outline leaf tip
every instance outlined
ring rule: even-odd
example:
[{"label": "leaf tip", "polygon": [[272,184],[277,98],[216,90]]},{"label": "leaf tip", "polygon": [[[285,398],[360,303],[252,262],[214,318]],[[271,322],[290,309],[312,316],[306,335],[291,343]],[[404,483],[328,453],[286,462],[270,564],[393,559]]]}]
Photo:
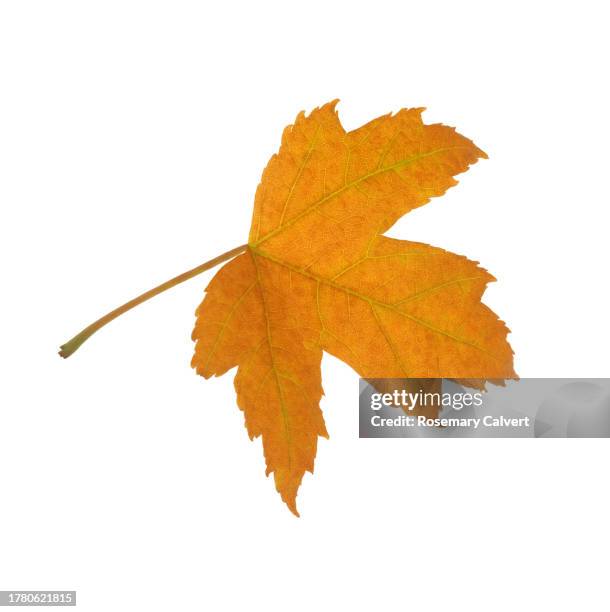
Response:
[{"label": "leaf tip", "polygon": [[285,500],[284,500],[289,509],[292,513],[292,514],[298,518],[300,518],[300,514],[297,509],[296,504],[295,502],[289,502]]}]

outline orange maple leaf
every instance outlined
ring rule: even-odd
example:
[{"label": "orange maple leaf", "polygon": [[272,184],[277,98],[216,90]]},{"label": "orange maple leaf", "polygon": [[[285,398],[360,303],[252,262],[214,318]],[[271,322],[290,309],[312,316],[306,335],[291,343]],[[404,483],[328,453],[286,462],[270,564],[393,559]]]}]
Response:
[{"label": "orange maple leaf", "polygon": [[196,343],[192,366],[206,378],[236,368],[235,387],[250,438],[262,436],[268,474],[273,473],[277,490],[290,509],[297,515],[296,496],[305,471],[313,472],[318,436],[328,437],[319,404],[322,393],[320,365],[323,350],[346,362],[364,378],[454,378],[471,387],[515,377],[512,351],[506,339],[509,330],[480,299],[488,282],[496,279],[469,259],[425,244],[392,239],[382,235],[398,218],[458,183],[453,177],[486,155],[469,140],[444,124],[424,125],[419,108],[382,116],[349,133],[340,125],[334,101],[306,114],[299,114],[294,124],[284,130],[280,151],[270,159],[255,196],[254,213],[248,242],[147,292],[99,319],[61,347],[60,355],[67,357],[98,329],[127,310],[174,285],[229,259],[208,285],[192,335]]},{"label": "orange maple leaf", "polygon": [[346,362],[363,377],[446,377],[460,379],[502,379],[514,377],[511,348],[506,340],[507,328],[479,299],[492,276],[469,259],[424,244],[392,239],[382,235],[400,216],[440,195],[456,183],[455,176],[486,155],[469,140],[445,125],[423,125],[420,108],[381,117],[354,131],[346,132],[339,121],[334,101],[308,114],[300,113],[294,124],[285,129],[279,153],[271,158],[256,193],[253,219],[247,249],[220,270],[206,289],[206,297],[198,309],[193,338],[197,342],[192,364],[202,376],[220,375],[237,365],[235,387],[250,438],[262,436],[268,474],[273,472],[278,493],[296,515],[296,494],[305,471],[313,472],[318,436],[328,437],[319,404],[322,393],[320,365],[323,350]]}]

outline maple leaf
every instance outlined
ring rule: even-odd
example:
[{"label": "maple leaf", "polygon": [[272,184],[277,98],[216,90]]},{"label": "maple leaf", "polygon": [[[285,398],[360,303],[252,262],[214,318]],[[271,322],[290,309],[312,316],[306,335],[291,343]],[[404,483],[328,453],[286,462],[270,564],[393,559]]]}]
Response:
[{"label": "maple leaf", "polygon": [[320,365],[323,350],[339,358],[365,378],[406,377],[472,379],[500,380],[514,377],[511,348],[506,340],[507,328],[480,300],[487,283],[495,279],[473,261],[425,244],[392,239],[382,235],[398,218],[456,184],[454,177],[486,154],[450,127],[423,124],[419,108],[382,116],[354,131],[346,132],[340,122],[333,101],[307,115],[303,113],[284,131],[280,151],[270,159],[256,193],[253,218],[247,249],[221,269],[207,287],[193,333],[196,346],[192,364],[202,376],[221,375],[236,366],[235,389],[251,439],[261,435],[268,472],[274,474],[276,488],[289,508],[297,515],[296,494],[305,471],[313,472],[318,436],[328,437],[319,405],[322,393]]},{"label": "maple leaf", "polygon": [[424,379],[452,378],[468,386],[483,387],[486,380],[498,384],[515,376],[506,325],[480,300],[488,282],[496,279],[469,259],[425,244],[393,239],[383,235],[401,216],[458,183],[453,177],[486,155],[469,140],[444,124],[424,125],[419,108],[384,115],[351,132],[344,131],[332,101],[306,115],[300,112],[294,124],[285,128],[279,153],[270,159],[256,193],[249,242],[149,290],[94,322],[61,347],[60,356],[69,357],[96,331],[134,306],[228,259],[206,288],[192,336],[196,343],[192,366],[206,378],[237,368],[235,387],[250,438],[261,436],[268,474],[273,473],[277,490],[290,509],[297,515],[296,496],[305,471],[313,472],[318,437],[328,437],[319,404],[322,394],[320,365],[323,350],[349,364],[360,375],[385,390],[384,378],[410,378],[403,384],[435,389],[439,382]]}]

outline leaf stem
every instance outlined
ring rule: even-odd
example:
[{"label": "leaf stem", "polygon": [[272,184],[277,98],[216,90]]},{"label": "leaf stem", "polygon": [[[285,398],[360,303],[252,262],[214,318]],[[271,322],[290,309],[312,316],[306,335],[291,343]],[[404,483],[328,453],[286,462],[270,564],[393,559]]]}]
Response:
[{"label": "leaf stem", "polygon": [[108,313],[90,325],[85,328],[79,333],[60,347],[59,355],[65,359],[74,353],[90,336],[114,319],[138,305],[167,290],[189,279],[194,277],[215,266],[242,253],[247,247],[246,243],[214,258],[198,266],[175,277],[129,301]]}]

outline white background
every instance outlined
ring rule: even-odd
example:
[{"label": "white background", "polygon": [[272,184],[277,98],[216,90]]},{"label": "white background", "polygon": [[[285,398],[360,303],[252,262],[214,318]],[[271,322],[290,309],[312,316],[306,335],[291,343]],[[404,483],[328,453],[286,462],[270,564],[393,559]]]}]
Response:
[{"label": "white background", "polygon": [[0,589],[77,589],[81,610],[315,610],[375,608],[386,610],[608,610],[607,568],[609,539],[608,440],[358,440],[357,435],[357,374],[325,355],[323,409],[331,439],[320,443],[315,476],[306,476],[299,496],[300,520],[289,513],[265,476],[260,440],[249,442],[233,396],[232,373],[207,382],[190,370],[192,315],[210,275],[199,277],[144,305],[104,329],[66,362],[56,355],[58,345],[101,314],[146,289],[246,240],[259,175],[294,115],[339,96],[339,115],[348,129],[403,106],[426,106],[425,120],[453,125],[489,153],[447,195],[404,217],[391,231],[392,236],[432,243],[478,260],[500,279],[486,293],[486,302],[508,322],[520,376],[608,376],[608,161],[607,20],[603,2],[294,2],[4,1],[0,5],[0,182],[2,279],[0,421]]}]

